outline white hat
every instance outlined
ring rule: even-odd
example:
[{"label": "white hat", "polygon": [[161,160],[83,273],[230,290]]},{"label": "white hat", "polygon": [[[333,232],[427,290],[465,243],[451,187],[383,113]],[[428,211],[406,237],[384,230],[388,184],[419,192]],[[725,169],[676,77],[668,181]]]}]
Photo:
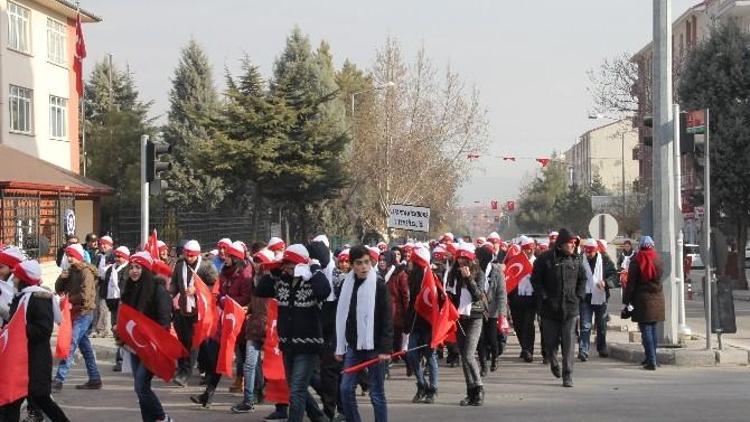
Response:
[{"label": "white hat", "polygon": [[594,248],[598,249],[598,245],[595,239],[591,238],[586,238],[581,242],[581,246],[585,248],[587,248],[585,247]]},{"label": "white hat", "polygon": [[327,236],[323,234],[319,235],[314,238],[313,239],[314,242],[322,242],[325,246],[330,248],[330,244],[329,240]]},{"label": "white hat", "polygon": [[130,249],[125,246],[118,246],[120,247],[116,248],[114,252],[115,256],[121,257],[127,259],[130,257]]},{"label": "white hat", "polygon": [[267,248],[273,252],[277,252],[285,248],[285,246],[286,246],[284,241],[278,237],[271,237],[268,243],[268,244]]},{"label": "white hat", "polygon": [[480,245],[480,246],[486,243],[487,243],[487,238],[483,237],[478,237],[476,240],[476,245]]},{"label": "white hat", "polygon": [[492,232],[487,236],[487,240],[500,240],[501,238],[497,232]]},{"label": "white hat", "polygon": [[470,260],[474,260],[476,256],[476,248],[474,244],[465,242],[459,245],[457,252],[457,257],[461,257],[466,258]]},{"label": "white hat", "polygon": [[99,243],[103,243],[111,245],[109,246],[113,245],[113,240],[110,236],[106,235],[104,236],[103,236],[99,239]]},{"label": "white hat", "polygon": [[340,252],[339,253],[336,258],[339,260],[348,260],[350,256],[350,248],[346,248],[348,249],[345,249]]},{"label": "white hat", "polygon": [[440,241],[441,242],[445,241],[450,243],[454,241],[454,235],[450,232],[446,232],[441,236]]},{"label": "white hat", "polygon": [[217,247],[223,247],[227,248],[231,247],[232,243],[232,240],[228,238],[221,238],[217,243]]},{"label": "white hat", "polygon": [[300,244],[293,244],[284,250],[282,261],[290,261],[296,264],[307,264],[309,261],[309,253],[307,249],[304,245]]},{"label": "white hat", "polygon": [[412,261],[416,264],[423,268],[427,267],[430,263],[430,259],[431,255],[429,249],[423,246],[419,246],[414,248],[411,255]]},{"label": "white hat", "polygon": [[13,268],[24,260],[25,258],[19,247],[11,246],[1,251],[0,252],[0,264],[4,264],[12,269]]},{"label": "white hat", "polygon": [[535,242],[534,240],[526,236],[521,235],[519,239],[519,244],[522,246],[526,246],[532,244],[536,243]]},{"label": "white hat", "polygon": [[236,241],[227,246],[226,253],[236,258],[241,259],[245,259],[245,250],[243,245],[240,241]]},{"label": "white hat", "polygon": [[200,254],[201,252],[201,248],[199,243],[195,240],[190,240],[185,244],[183,248],[185,255],[190,256],[196,256]]},{"label": "white hat", "polygon": [[39,263],[35,260],[30,260],[19,263],[14,269],[13,274],[16,278],[20,279],[24,284],[31,285],[37,285],[41,284],[42,271]]},{"label": "white hat", "polygon": [[253,257],[258,259],[262,264],[270,264],[274,262],[275,258],[274,253],[266,248],[263,248],[254,254]]},{"label": "white hat", "polygon": [[65,252],[68,255],[79,260],[80,261],[84,261],[84,255],[85,257],[84,250],[82,246],[82,245],[75,243],[77,244],[73,244],[66,247]]}]

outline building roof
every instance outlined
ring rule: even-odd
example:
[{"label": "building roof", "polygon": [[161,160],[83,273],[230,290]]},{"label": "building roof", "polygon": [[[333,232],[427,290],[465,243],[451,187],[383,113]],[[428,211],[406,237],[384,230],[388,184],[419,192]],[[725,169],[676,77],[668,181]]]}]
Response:
[{"label": "building roof", "polygon": [[82,22],[87,23],[92,23],[101,22],[102,18],[76,5],[76,1],[66,0],[32,0],[71,19],[75,19],[78,12],[80,12]]},{"label": "building roof", "polygon": [[106,185],[84,177],[40,159],[5,145],[0,145],[0,189],[23,189],[61,192],[97,196],[111,195],[114,189]]}]

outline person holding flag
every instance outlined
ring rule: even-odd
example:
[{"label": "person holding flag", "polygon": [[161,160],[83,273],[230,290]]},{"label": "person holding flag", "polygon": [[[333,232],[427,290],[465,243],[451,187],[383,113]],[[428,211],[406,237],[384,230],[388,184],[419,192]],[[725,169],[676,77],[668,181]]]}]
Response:
[{"label": "person holding flag", "polygon": [[[387,405],[384,387],[386,367],[393,351],[393,327],[391,297],[383,279],[379,277],[368,250],[365,246],[359,245],[351,248],[350,257],[353,269],[345,279],[338,302],[336,316],[336,356],[339,361],[343,361],[345,368],[376,358],[381,360],[368,368],[369,380],[369,392],[376,422],[386,422],[388,418]],[[361,422],[356,400],[357,373],[345,373],[341,377],[341,395],[342,405],[347,422]]]},{"label": "person holding flag", "polygon": [[[169,329],[171,322],[171,302],[170,297],[165,288],[163,279],[154,277],[152,271],[154,260],[148,252],[138,252],[129,258],[128,274],[124,284],[122,296],[122,305],[126,305],[167,330]],[[173,421],[171,417],[166,414],[159,399],[151,388],[151,383],[154,373],[146,367],[142,357],[128,346],[124,346],[131,351],[130,355],[132,371],[134,380],[134,389],[137,395],[143,422]],[[127,322],[126,331],[132,322],[130,334],[133,337],[132,330],[135,325],[132,320]],[[124,323],[118,317],[118,324]]]},{"label": "person holding flag", "polygon": [[494,263],[495,249],[492,244],[486,244],[477,250],[476,254],[479,265],[486,275],[485,295],[487,299],[487,318],[483,321],[482,335],[480,339],[479,353],[481,375],[486,377],[488,354],[490,362],[490,371],[495,372],[497,368],[498,358],[500,350],[498,327],[503,325],[503,320],[507,312],[507,299],[505,278],[502,265]]},{"label": "person holding flag", "polygon": [[517,254],[508,254],[506,258],[506,274],[510,279],[508,292],[508,300],[514,327],[521,350],[519,357],[528,363],[533,362],[536,328],[535,329],[536,305],[534,297],[534,289],[530,280],[533,265],[536,258],[534,254],[535,245],[534,240],[526,236],[521,236],[519,240],[521,253]]},{"label": "person holding flag", "polygon": [[[412,252],[412,271],[408,274],[409,294],[409,303],[403,328],[408,335],[408,350],[406,357],[407,361],[411,367],[417,380],[417,391],[411,403],[423,403],[433,404],[438,391],[439,368],[435,349],[430,344],[432,340],[432,325],[436,323],[437,310],[446,300],[445,294],[439,295],[437,287],[438,280],[430,265],[430,253],[425,247],[417,247]],[[425,364],[429,369],[429,384],[425,378]],[[415,348],[423,345],[427,346],[420,349]]]},{"label": "person holding flag", "polygon": [[24,260],[24,256],[21,250],[15,246],[10,246],[0,252],[0,328],[10,319],[10,306],[16,294],[16,288],[11,277],[14,269],[19,264]]},{"label": "person holding flag", "polygon": [[[4,362],[11,363],[16,372],[7,367],[2,371],[4,379],[0,395],[4,400],[10,394],[19,398],[0,407],[0,415],[4,422],[18,422],[20,418],[20,408],[25,398],[35,410],[40,410],[53,422],[69,422],[67,416],[51,397],[51,389],[52,355],[50,342],[55,316],[59,311],[56,307],[56,300],[53,293],[41,287],[41,267],[36,260],[21,262],[14,266],[12,279],[19,294],[14,297],[10,307],[11,318],[21,318],[25,320],[24,332],[26,339],[26,345],[20,345],[23,350],[12,349],[11,336],[17,336],[17,332],[9,332],[14,323],[13,319],[4,333],[5,345],[0,356]],[[11,378],[18,380],[26,378],[27,384],[22,391],[4,391],[19,386],[11,382]],[[26,354],[26,359],[21,359],[21,354]],[[26,365],[20,364],[25,361]]]},{"label": "person holding flag", "polygon": [[[198,312],[195,283],[193,279],[195,274],[211,289],[218,279],[218,274],[212,262],[202,258],[200,244],[194,240],[190,240],[184,245],[183,250],[184,257],[180,258],[175,265],[171,282],[171,293],[174,298],[175,305],[174,328],[180,340],[187,350],[193,349],[193,343],[194,327],[198,319]],[[195,354],[180,360],[178,373],[174,380],[176,384],[185,387],[192,371]]]}]

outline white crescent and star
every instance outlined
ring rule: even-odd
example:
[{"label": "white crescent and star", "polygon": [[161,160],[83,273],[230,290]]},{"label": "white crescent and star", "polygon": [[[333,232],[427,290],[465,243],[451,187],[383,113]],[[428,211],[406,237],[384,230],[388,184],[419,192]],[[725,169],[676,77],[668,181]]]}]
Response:
[{"label": "white crescent and star", "polygon": [[146,345],[138,343],[134,336],[133,331],[137,324],[134,320],[128,320],[126,324],[125,328],[130,337],[133,342],[137,347],[142,348],[146,347]]}]

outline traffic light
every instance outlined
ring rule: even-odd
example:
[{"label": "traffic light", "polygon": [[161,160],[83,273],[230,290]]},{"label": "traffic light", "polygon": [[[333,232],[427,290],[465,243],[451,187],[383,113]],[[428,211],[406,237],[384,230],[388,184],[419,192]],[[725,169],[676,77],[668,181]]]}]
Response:
[{"label": "traffic light", "polygon": [[162,141],[151,141],[149,140],[146,145],[146,180],[149,184],[149,190],[152,195],[156,195],[160,194],[162,190],[167,188],[167,182],[161,179],[162,172],[167,171],[171,169],[171,163],[161,161],[162,155],[170,153],[172,149],[171,145]]},{"label": "traffic light", "polygon": [[643,123],[644,127],[647,127],[651,129],[649,135],[644,135],[643,140],[643,144],[647,146],[652,146],[653,144],[653,137],[651,134],[653,131],[653,117],[650,115],[646,115],[643,119]]},{"label": "traffic light", "polygon": [[682,155],[695,152],[695,136],[693,133],[689,133],[687,129],[688,125],[687,121],[688,119],[688,112],[680,112],[679,119],[680,147],[680,152]]}]

